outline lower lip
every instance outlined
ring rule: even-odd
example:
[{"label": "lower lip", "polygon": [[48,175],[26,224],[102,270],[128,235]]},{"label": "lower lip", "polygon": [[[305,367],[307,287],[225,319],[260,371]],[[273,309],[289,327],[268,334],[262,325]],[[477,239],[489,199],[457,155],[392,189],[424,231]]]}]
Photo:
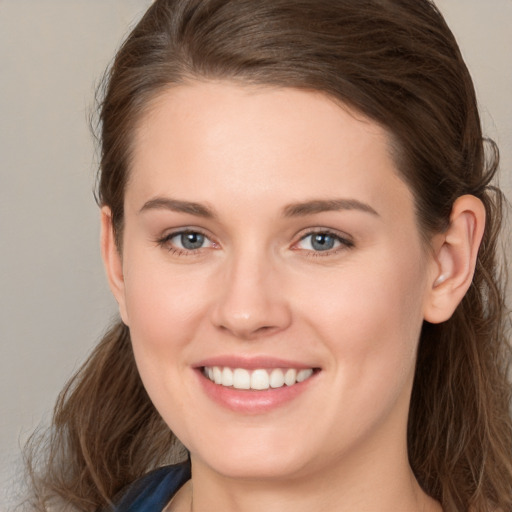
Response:
[{"label": "lower lip", "polygon": [[259,414],[268,412],[290,402],[307,390],[316,378],[318,373],[315,371],[312,376],[302,382],[289,386],[285,385],[279,388],[270,388],[267,390],[241,390],[216,384],[203,375],[201,368],[196,370],[201,385],[207,396],[220,405],[236,412],[251,414]]}]

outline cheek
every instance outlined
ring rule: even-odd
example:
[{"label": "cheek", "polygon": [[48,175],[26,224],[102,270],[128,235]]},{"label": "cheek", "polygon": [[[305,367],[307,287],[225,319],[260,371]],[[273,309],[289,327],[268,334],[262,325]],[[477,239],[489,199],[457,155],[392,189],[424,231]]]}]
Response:
[{"label": "cheek", "polygon": [[199,293],[198,275],[195,279],[186,278],[178,272],[170,272],[168,266],[150,259],[136,258],[136,253],[132,253],[132,259],[127,264],[125,279],[125,293],[131,339],[137,367],[145,388],[159,412],[168,424],[180,423],[180,419],[193,397],[188,395],[188,390],[183,384],[186,380],[189,370],[191,341],[195,335],[199,319],[203,317],[205,308],[203,294]]},{"label": "cheek", "polygon": [[370,396],[386,388],[393,394],[392,385],[397,393],[407,380],[411,379],[415,364],[416,350],[423,319],[424,270],[420,258],[415,255],[399,259],[391,250],[388,254],[384,252],[368,261],[346,269],[325,282],[322,287],[310,285],[306,313],[310,324],[320,331],[320,336],[328,342],[332,357],[332,364],[338,367],[337,377],[344,380],[344,387]]},{"label": "cheek", "polygon": [[164,354],[169,354],[183,347],[191,340],[199,319],[205,316],[207,307],[206,300],[207,294],[202,291],[206,277],[198,273],[194,274],[182,272],[176,269],[170,270],[169,265],[162,261],[161,257],[149,257],[142,251],[133,251],[125,266],[125,294],[127,315],[134,348],[140,355],[160,361]]}]

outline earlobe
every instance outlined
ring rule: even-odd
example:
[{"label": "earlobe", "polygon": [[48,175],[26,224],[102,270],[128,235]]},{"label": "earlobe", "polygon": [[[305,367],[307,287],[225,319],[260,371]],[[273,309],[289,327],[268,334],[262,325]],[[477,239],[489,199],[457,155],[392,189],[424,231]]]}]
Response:
[{"label": "earlobe", "polygon": [[125,291],[123,271],[122,258],[116,243],[112,221],[111,209],[107,207],[102,207],[101,212],[101,249],[102,257],[109,285],[112,292],[119,306],[119,312],[124,323],[128,326],[125,302]]},{"label": "earlobe", "polygon": [[474,196],[466,195],[458,198],[453,205],[448,229],[443,233],[435,236],[433,257],[436,271],[431,283],[424,312],[424,319],[432,323],[439,323],[449,319],[471,285],[477,259],[478,251],[483,235],[485,224],[485,208],[482,202]]}]

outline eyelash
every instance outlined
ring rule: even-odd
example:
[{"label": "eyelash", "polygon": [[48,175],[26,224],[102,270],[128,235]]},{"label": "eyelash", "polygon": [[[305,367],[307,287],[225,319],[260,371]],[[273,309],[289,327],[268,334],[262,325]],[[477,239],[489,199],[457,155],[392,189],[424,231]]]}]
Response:
[{"label": "eyelash", "polygon": [[293,245],[295,246],[309,237],[313,237],[315,235],[324,235],[328,236],[332,238],[340,244],[338,247],[330,249],[324,251],[306,250],[305,251],[308,257],[327,257],[335,255],[343,251],[345,251],[354,247],[354,242],[343,236],[338,233],[328,229],[319,229],[317,230],[309,231],[299,239],[300,240]]},{"label": "eyelash", "polygon": [[[304,250],[308,257],[325,257],[334,255],[346,250],[354,247],[354,242],[329,229],[320,229],[309,231],[293,244],[293,248],[301,242],[315,235],[325,235],[332,238],[341,245],[337,247],[323,251],[308,250]],[[214,246],[218,245],[211,241],[207,235],[199,230],[195,229],[187,229],[170,233],[156,240],[157,245],[166,249],[170,253],[179,256],[191,256],[198,255],[202,249],[206,249],[209,247],[200,247],[196,249],[183,249],[170,244],[171,240],[176,237],[190,234],[195,235],[200,235],[210,242]]]},{"label": "eyelash", "polygon": [[175,246],[170,243],[171,240],[176,237],[190,234],[195,235],[201,235],[212,244],[215,245],[206,234],[201,231],[197,229],[186,229],[170,233],[161,238],[157,239],[156,243],[159,246],[166,249],[170,253],[177,256],[193,256],[198,255],[201,250],[206,248],[202,247],[195,249],[183,249]]}]

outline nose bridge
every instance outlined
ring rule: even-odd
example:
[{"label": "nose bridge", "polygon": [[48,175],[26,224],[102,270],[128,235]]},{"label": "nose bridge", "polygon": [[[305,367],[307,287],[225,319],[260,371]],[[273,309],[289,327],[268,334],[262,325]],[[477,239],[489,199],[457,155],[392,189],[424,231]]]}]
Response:
[{"label": "nose bridge", "polygon": [[227,259],[220,284],[221,288],[215,308],[214,321],[217,327],[230,332],[234,336],[244,339],[249,339],[281,330],[288,326],[291,318],[288,302],[282,286],[282,277],[278,264],[267,249],[254,243],[236,248]]}]

